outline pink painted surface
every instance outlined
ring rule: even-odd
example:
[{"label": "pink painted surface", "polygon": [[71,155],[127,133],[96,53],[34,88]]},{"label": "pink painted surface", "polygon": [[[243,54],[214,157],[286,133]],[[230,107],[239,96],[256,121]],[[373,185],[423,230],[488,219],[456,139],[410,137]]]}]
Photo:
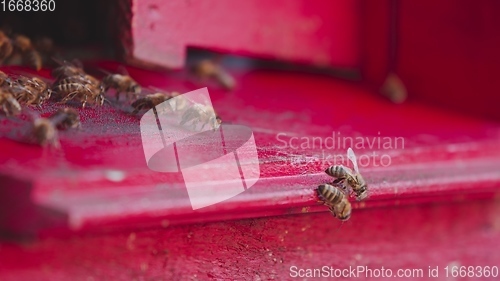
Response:
[{"label": "pink painted surface", "polygon": [[[329,77],[290,72],[231,69],[239,86],[232,94],[209,86],[214,106],[225,122],[250,126],[254,130],[262,174],[261,179],[254,187],[226,202],[196,211],[191,210],[186,190],[179,175],[155,173],[147,169],[140,142],[139,119],[112,107],[80,110],[84,129],[61,134],[62,150],[50,151],[4,138],[0,139],[0,229],[17,237],[32,236],[39,239],[0,243],[0,275],[2,280],[152,280],[289,279],[290,267],[315,268],[326,265],[341,268],[360,265],[372,268],[422,269],[425,275],[429,266],[440,266],[439,278],[424,278],[420,280],[446,280],[444,266],[499,266],[499,241],[500,124],[468,114],[497,119],[495,82],[484,78],[496,71],[493,62],[477,68],[488,56],[495,58],[492,20],[487,2],[480,2],[476,25],[469,31],[479,39],[468,41],[469,24],[450,34],[448,27],[453,27],[475,7],[454,7],[449,3],[438,6],[432,11],[411,1],[402,5],[404,34],[399,65],[403,79],[408,82],[411,100],[395,107],[362,86],[339,81]],[[305,13],[295,13],[297,2],[269,2],[259,9],[288,12],[280,16],[287,20],[285,36],[266,37],[266,42],[237,47],[228,37],[259,43],[258,36],[247,40],[245,32],[229,34],[222,20],[229,18],[241,30],[259,31],[257,25],[245,26],[250,14],[227,13],[219,6],[207,19],[199,2],[135,1],[133,13],[152,25],[132,28],[136,33],[149,32],[141,51],[143,59],[158,60],[167,66],[182,65],[186,45],[227,52],[322,64],[356,66],[361,59],[367,79],[381,82],[387,69],[385,46],[386,6],[369,4],[363,5],[363,54],[359,59],[357,49],[345,49],[357,40],[344,37],[349,44],[335,44],[326,61],[319,39],[335,30],[333,24],[318,33],[304,33],[312,24]],[[363,203],[353,202],[354,211],[350,220],[342,225],[317,203],[313,188],[330,179],[323,173],[325,157],[345,155],[345,147],[332,149],[283,147],[276,134],[287,133],[280,139],[288,142],[294,137],[329,137],[333,132],[348,137],[404,137],[404,148],[355,148],[358,154],[384,153],[391,156],[391,166],[378,168],[372,163],[360,169],[369,183],[371,198]],[[130,74],[143,84],[184,92],[202,87],[182,72],[164,74],[129,68]],[[0,132],[3,136],[22,131],[27,123],[1,118]],[[304,39],[308,50],[283,48],[284,38]],[[219,2],[242,11],[250,11],[257,1],[238,4]],[[179,24],[177,15],[189,11],[200,19]],[[352,5],[318,1],[320,13],[329,14],[328,5]],[[167,29],[163,24],[174,27],[173,38],[157,35]],[[97,63],[97,67],[115,71],[116,63]],[[357,17],[344,12],[326,22]],[[432,105],[431,100],[459,110],[454,112]],[[193,23],[197,41],[184,31]],[[451,18],[439,14],[443,7],[452,11]],[[158,17],[158,12],[173,13],[173,17]],[[48,106],[43,115],[54,112],[57,107]],[[273,22],[263,21],[275,33]],[[445,44],[434,44],[441,37]],[[423,13],[431,16],[422,22]],[[266,45],[275,38],[275,46]]]},{"label": "pink painted surface", "polygon": [[[496,74],[500,72],[500,37],[496,35],[500,25],[500,20],[495,13],[500,10],[500,3],[495,1],[458,2],[451,0],[447,0],[435,5],[435,1],[401,1],[400,10],[400,32],[398,60],[397,70],[409,90],[410,97],[433,103],[439,106],[462,111],[499,121],[500,87]],[[425,20],[421,17],[425,14]]]},{"label": "pink painted surface", "polygon": [[[181,226],[162,225],[150,230],[137,226],[137,231],[127,231],[96,235],[80,235],[65,239],[46,238],[40,241],[15,244],[0,241],[0,273],[4,281],[45,280],[55,281],[64,280],[124,280],[319,280],[319,278],[290,278],[290,266],[307,269],[328,266],[341,269],[366,265],[369,269],[390,269],[395,277],[398,269],[422,269],[424,278],[391,278],[391,280],[451,280],[451,276],[446,277],[444,266],[498,266],[500,259],[498,240],[500,236],[500,201],[485,201],[463,200],[459,203],[425,204],[387,208],[356,209],[351,219],[342,225],[328,213],[305,214]],[[428,278],[428,267],[439,267],[439,277]],[[366,278],[361,276],[344,279],[368,280],[383,280],[387,278]],[[498,278],[487,278],[481,277],[467,280],[498,280]]]},{"label": "pink painted surface", "polygon": [[132,36],[132,53],[133,59],[166,67],[178,68],[183,66],[187,47],[197,47],[242,55],[247,55],[305,63],[322,66],[357,67],[360,61],[359,1],[311,1],[297,0],[291,1],[283,0],[275,1],[255,0],[242,2],[227,0],[210,2],[190,1],[134,0],[132,6],[131,32]]},{"label": "pink painted surface", "polygon": [[[312,75],[261,70],[245,71],[234,69],[239,87],[231,94],[216,88],[209,88],[214,106],[225,122],[249,126],[253,130],[260,160],[261,179],[249,190],[225,202],[195,211],[191,207],[181,175],[177,173],[158,173],[147,169],[142,148],[138,118],[110,106],[80,110],[83,126],[82,131],[72,131],[61,134],[62,150],[46,150],[4,138],[1,139],[0,172],[4,178],[1,195],[3,215],[0,226],[9,232],[42,236],[56,233],[99,231],[121,228],[154,227],[166,222],[171,225],[308,212],[326,211],[326,208],[317,204],[314,189],[319,184],[330,180],[323,172],[335,157],[345,155],[347,147],[338,143],[332,150],[318,145],[300,148],[298,138],[341,136],[369,138],[364,148],[354,147],[359,156],[375,153],[390,156],[391,165],[383,167],[377,158],[360,169],[370,185],[371,199],[364,203],[354,203],[354,208],[366,208],[470,198],[493,198],[498,191],[500,180],[500,136],[498,124],[451,112],[447,112],[413,102],[398,106],[391,104],[356,85]],[[167,75],[129,67],[129,73],[142,84],[185,92],[201,87],[180,71]],[[376,143],[379,138],[403,138],[405,146],[386,148]],[[22,130],[26,124],[3,119],[3,134]],[[101,63],[97,66],[113,71],[118,66],[114,63]],[[56,110],[56,106],[47,106],[44,115]],[[375,147],[368,148],[372,141]]]}]

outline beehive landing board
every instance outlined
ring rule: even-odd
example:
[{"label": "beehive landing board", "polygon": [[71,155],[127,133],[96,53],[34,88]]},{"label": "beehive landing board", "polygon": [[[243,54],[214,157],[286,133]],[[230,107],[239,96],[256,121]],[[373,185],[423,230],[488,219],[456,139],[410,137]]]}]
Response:
[{"label": "beehive landing board", "polygon": [[[415,101],[399,105],[392,104],[361,86],[324,76],[282,71],[237,69],[230,69],[239,84],[233,92],[227,92],[213,85],[208,85],[214,107],[226,123],[247,125],[254,130],[262,175],[257,184],[236,197],[219,204],[193,211],[180,174],[155,173],[147,168],[142,148],[139,124],[140,116],[131,115],[126,105],[81,108],[82,130],[60,133],[61,149],[47,149],[13,140],[23,133],[28,123],[3,117],[1,130],[4,137],[0,139],[1,213],[0,225],[5,233],[40,236],[74,232],[105,231],[121,228],[130,229],[189,223],[263,217],[274,215],[327,211],[325,207],[317,204],[314,188],[331,179],[323,172],[327,167],[324,157],[345,155],[347,148],[322,149],[318,144],[300,148],[283,145],[294,137],[303,138],[339,136],[344,137],[362,137],[371,142],[379,138],[404,138],[404,147],[376,147],[354,148],[358,155],[376,153],[389,155],[392,163],[388,167],[362,166],[361,170],[370,188],[370,199],[362,203],[352,202],[355,209],[429,202],[472,200],[497,196],[500,180],[500,133],[498,124],[470,117],[462,113],[444,111]],[[183,72],[159,73],[128,67],[129,74],[143,85],[185,92],[206,86]],[[119,65],[113,62],[87,63],[87,69],[116,71]],[[46,105],[40,113],[45,116],[55,111],[61,105]],[[3,69],[10,72],[28,71],[20,68]],[[294,139],[292,145],[300,145],[302,141]],[[48,69],[38,74],[48,76]]]}]

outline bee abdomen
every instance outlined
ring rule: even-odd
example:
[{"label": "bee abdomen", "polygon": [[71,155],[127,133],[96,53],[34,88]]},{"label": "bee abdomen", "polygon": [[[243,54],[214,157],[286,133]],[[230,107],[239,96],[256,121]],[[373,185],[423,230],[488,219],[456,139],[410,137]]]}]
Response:
[{"label": "bee abdomen", "polygon": [[320,197],[324,200],[326,204],[335,204],[341,201],[344,196],[343,192],[341,190],[334,186],[327,184],[321,184],[323,185],[319,185],[317,190]]},{"label": "bee abdomen", "polygon": [[56,91],[62,92],[63,93],[67,93],[81,90],[83,86],[79,83],[62,83],[56,86]]},{"label": "bee abdomen", "polygon": [[345,177],[346,174],[345,167],[341,165],[333,165],[335,166],[331,166],[324,171],[330,176],[338,178]]}]

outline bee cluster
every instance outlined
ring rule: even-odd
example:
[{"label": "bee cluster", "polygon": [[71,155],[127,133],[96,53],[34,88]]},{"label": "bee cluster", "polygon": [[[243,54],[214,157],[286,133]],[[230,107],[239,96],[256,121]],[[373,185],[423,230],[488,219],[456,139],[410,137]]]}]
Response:
[{"label": "bee cluster", "polygon": [[[216,130],[222,122],[212,106],[206,104],[194,103],[175,92],[166,92],[155,88],[155,93],[148,93],[131,76],[123,74],[108,74],[101,80],[85,72],[82,65],[79,61],[67,62],[55,61],[60,65],[53,69],[51,74],[54,79],[53,84],[38,77],[12,76],[0,71],[0,112],[7,116],[15,116],[21,114],[23,107],[33,107],[41,108],[43,104],[50,100],[60,104],[77,104],[84,109],[87,105],[96,106],[102,106],[106,100],[112,104],[105,96],[111,88],[115,91],[117,103],[121,95],[125,95],[126,100],[132,108],[132,115],[140,112],[149,110],[166,101],[172,99],[169,105],[170,111],[180,115],[180,125],[190,126],[201,131],[207,125]],[[47,145],[58,146],[57,128],[61,130],[80,127],[80,119],[77,111],[70,108],[64,108],[48,118],[34,118],[30,134],[32,141],[40,145]],[[210,78],[219,77],[211,72],[206,73],[194,72],[201,77]],[[222,70],[218,67],[211,67],[217,72]],[[202,60],[203,65],[211,64]]]},{"label": "bee cluster", "polygon": [[9,116],[21,114],[21,105],[25,105],[29,106],[34,105],[39,107],[51,97],[52,90],[50,89],[50,85],[43,80],[37,77],[29,78],[24,76],[12,77],[1,71],[0,72],[0,111]]},{"label": "bee cluster", "polygon": [[71,101],[80,102],[83,109],[87,103],[102,106],[104,102],[104,85],[100,80],[86,73],[83,68],[76,60],[74,63],[61,63],[61,65],[53,70],[51,74],[55,80],[52,89],[54,93],[54,100],[56,100],[60,103],[68,103]]},{"label": "bee cluster", "polygon": [[348,195],[353,192],[358,202],[364,200],[368,197],[368,190],[366,182],[359,172],[356,156],[350,147],[347,152],[348,159],[353,163],[354,171],[349,168],[342,165],[333,165],[326,169],[325,173],[336,179],[333,182],[319,185],[317,189],[318,196],[323,204],[329,207],[330,212],[336,217],[343,221],[350,219],[352,207],[348,199]]},{"label": "bee cluster", "polygon": [[33,43],[31,39],[24,35],[20,34],[8,34],[11,32],[0,30],[0,65],[7,64],[20,64],[28,66],[38,71],[42,68],[43,57],[38,49],[49,52],[52,50],[53,44],[51,39],[47,38],[42,38],[35,43]]}]

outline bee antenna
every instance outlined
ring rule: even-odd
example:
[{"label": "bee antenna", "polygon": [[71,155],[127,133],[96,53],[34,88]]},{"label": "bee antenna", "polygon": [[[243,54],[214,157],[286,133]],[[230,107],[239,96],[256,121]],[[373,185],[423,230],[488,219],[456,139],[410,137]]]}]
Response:
[{"label": "bee antenna", "polygon": [[147,88],[157,92],[165,93],[169,92],[167,90],[152,86],[151,86],[147,87]]},{"label": "bee antenna", "polygon": [[59,58],[52,56],[51,59],[56,63],[59,65],[61,65],[65,64],[65,60],[62,60]]},{"label": "bee antenna", "polygon": [[70,62],[75,66],[82,69],[84,68],[83,65],[83,64],[80,60],[75,58],[76,59],[74,59]]},{"label": "bee antenna", "polygon": [[346,221],[342,221],[340,225],[334,233],[335,233],[339,232],[341,228],[345,222]]},{"label": "bee antenna", "polygon": [[103,101],[109,104],[109,105],[113,105],[113,103],[109,100],[107,98],[103,98]]},{"label": "bee antenna", "polygon": [[101,72],[106,75],[112,75],[112,73],[108,71],[101,68],[98,68],[98,71]]}]

